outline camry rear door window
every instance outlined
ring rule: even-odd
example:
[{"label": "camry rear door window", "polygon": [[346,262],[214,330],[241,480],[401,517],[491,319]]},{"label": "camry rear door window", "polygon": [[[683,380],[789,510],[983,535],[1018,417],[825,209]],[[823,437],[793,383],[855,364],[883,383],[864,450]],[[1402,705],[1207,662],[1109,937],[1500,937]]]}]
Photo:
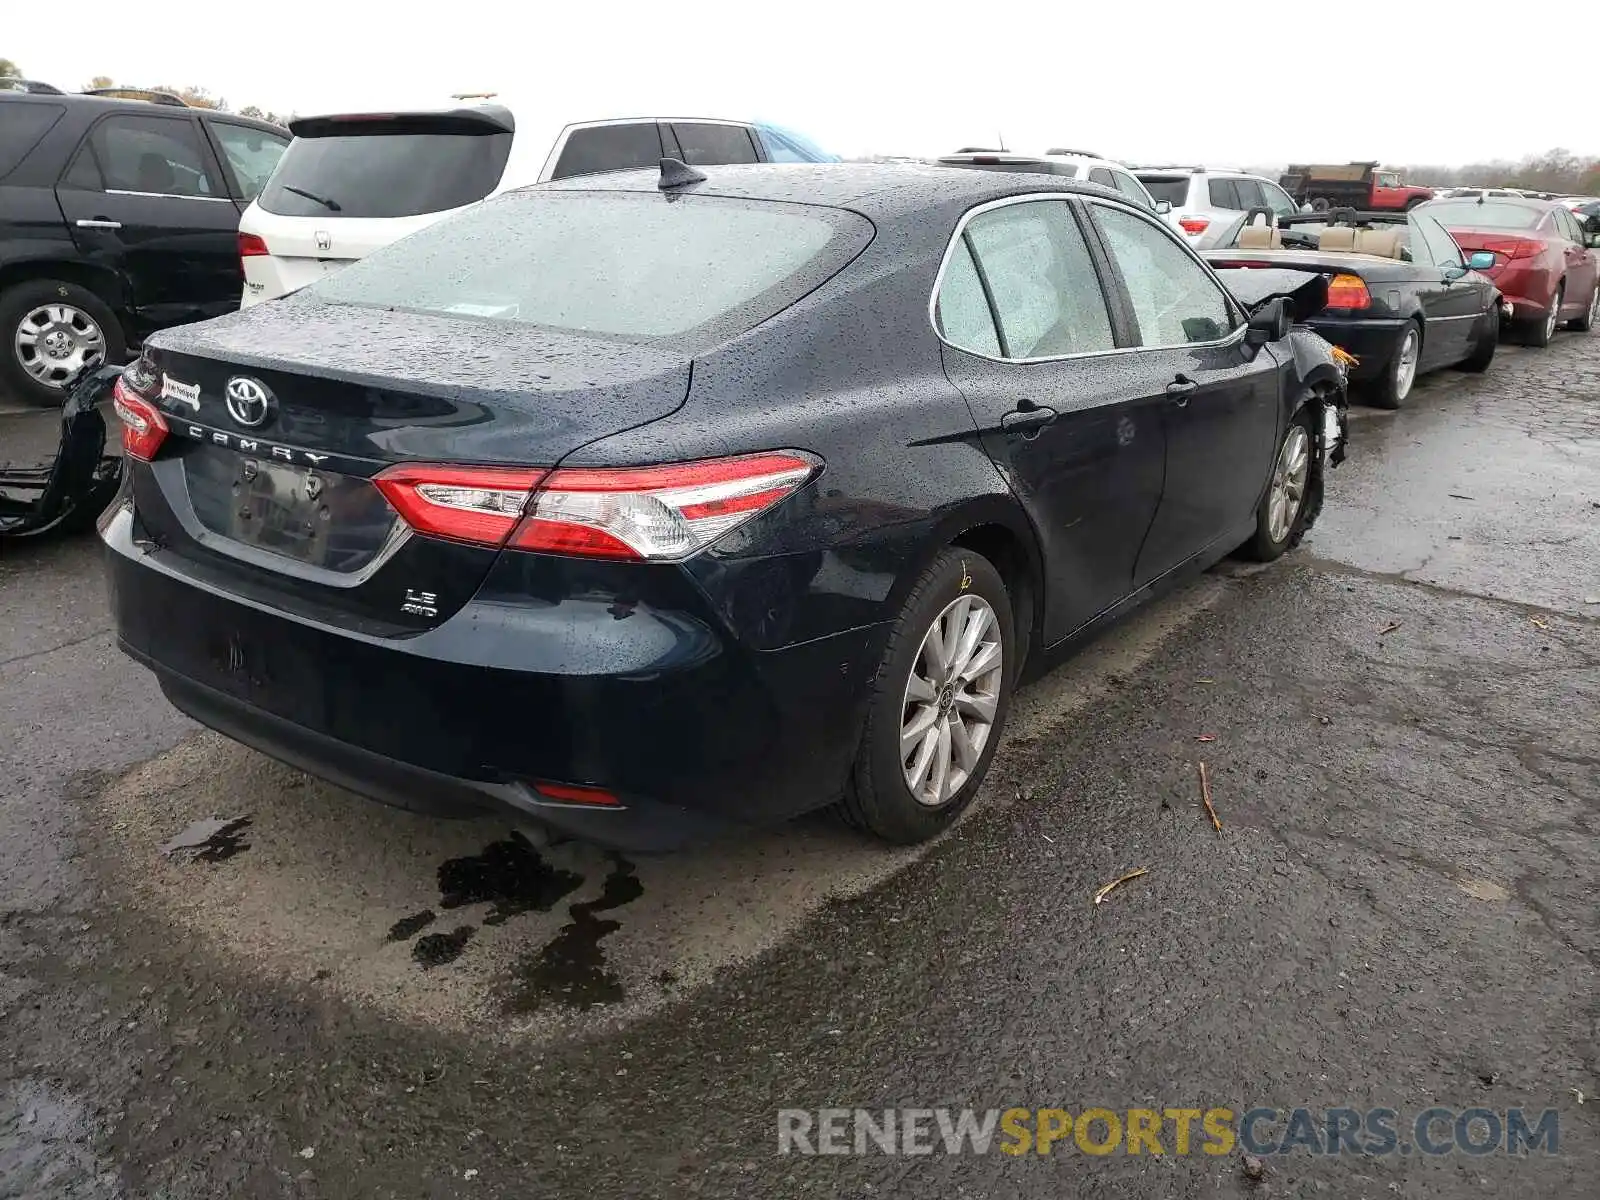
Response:
[{"label": "camry rear door window", "polygon": [[992,299],[1004,358],[1033,359],[1112,350],[1115,344],[1105,298],[1085,242],[1067,203],[1059,201],[1037,201],[1006,205],[978,215],[966,226],[966,235]]},{"label": "camry rear door window", "polygon": [[297,137],[288,147],[257,201],[265,211],[284,216],[330,218],[392,218],[446,211],[481,200],[495,188],[504,169],[512,137],[511,133],[373,132]]},{"label": "camry rear door window", "polygon": [[864,218],[837,208],[688,195],[666,199],[654,193],[526,191],[509,193],[452,220],[436,223],[345,269],[308,290],[328,301],[522,323],[638,341],[696,342],[745,330],[780,311],[836,273],[870,241],[874,227]]},{"label": "camry rear door window", "polygon": [[1143,347],[1166,347],[1220,340],[1234,328],[1234,314],[1221,288],[1194,257],[1159,226],[1125,210],[1095,204],[1093,210],[1105,242],[1121,274],[1138,323]]},{"label": "camry rear door window", "polygon": [[664,153],[658,126],[654,120],[583,127],[570,132],[552,174],[553,179],[657,165]]}]

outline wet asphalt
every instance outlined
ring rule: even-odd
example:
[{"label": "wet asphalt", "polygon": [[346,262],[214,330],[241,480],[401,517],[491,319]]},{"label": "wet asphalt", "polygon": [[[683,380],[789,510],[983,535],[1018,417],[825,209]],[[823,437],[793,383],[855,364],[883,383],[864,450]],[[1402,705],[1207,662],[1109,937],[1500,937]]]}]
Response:
[{"label": "wet asphalt", "polygon": [[[351,798],[192,726],[113,647],[92,539],[0,549],[0,1148],[0,1197],[1047,1196],[1581,1197],[1600,1189],[1600,538],[1600,337],[1563,336],[1546,352],[1506,349],[1488,376],[1431,376],[1398,415],[1357,410],[1350,461],[1331,474],[1327,509],[1302,548],[1265,570],[1229,565],[1149,607],[1020,697],[976,811],[933,848],[888,852],[822,819],[671,858],[625,862],[574,846],[542,850],[493,822],[432,822]],[[1558,1110],[1559,1154],[1268,1156],[1258,1181],[1240,1153],[1091,1156],[1063,1141],[1054,1154],[779,1155],[778,1109],[1292,1108]],[[163,857],[162,846],[199,818],[246,819],[200,854]],[[1146,871],[1094,905],[1096,889],[1140,867]],[[1202,760],[1222,832],[1200,805]]]}]

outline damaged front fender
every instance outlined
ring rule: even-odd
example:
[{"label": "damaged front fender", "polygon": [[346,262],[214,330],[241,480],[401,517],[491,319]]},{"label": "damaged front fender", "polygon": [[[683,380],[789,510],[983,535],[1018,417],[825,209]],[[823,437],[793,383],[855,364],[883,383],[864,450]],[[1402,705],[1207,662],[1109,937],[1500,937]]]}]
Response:
[{"label": "damaged front fender", "polygon": [[0,536],[14,538],[38,535],[53,530],[75,530],[89,527],[115,495],[121,483],[122,458],[105,454],[106,424],[99,408],[110,396],[121,367],[101,367],[80,377],[71,388],[61,414],[59,447],[52,463],[38,467],[0,467]]}]

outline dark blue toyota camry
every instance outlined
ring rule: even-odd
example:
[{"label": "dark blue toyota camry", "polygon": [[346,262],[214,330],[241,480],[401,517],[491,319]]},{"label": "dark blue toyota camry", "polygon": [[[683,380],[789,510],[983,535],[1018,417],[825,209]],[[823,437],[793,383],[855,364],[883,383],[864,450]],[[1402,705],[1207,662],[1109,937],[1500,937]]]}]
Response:
[{"label": "dark blue toyota camry", "polygon": [[499,807],[620,849],[661,849],[831,804],[883,838],[913,842],[945,828],[973,797],[996,750],[1016,682],[1154,592],[1236,550],[1267,560],[1293,546],[1320,506],[1323,466],[1341,451],[1344,378],[1326,343],[1293,324],[1284,296],[1245,307],[1162,222],[1108,190],[1049,177],[902,166],[749,166],[692,171],[670,163],[510,193],[428,228],[280,301],[155,336],[115,389],[131,470],[102,524],[119,641],[184,713],[270,755],[382,801],[462,815]]}]

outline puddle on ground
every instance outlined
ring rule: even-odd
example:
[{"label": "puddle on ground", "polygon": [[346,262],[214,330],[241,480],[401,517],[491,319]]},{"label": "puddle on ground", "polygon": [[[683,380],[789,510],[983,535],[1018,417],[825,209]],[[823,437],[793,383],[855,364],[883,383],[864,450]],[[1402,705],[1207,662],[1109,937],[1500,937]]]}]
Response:
[{"label": "puddle on ground", "polygon": [[482,922],[486,925],[499,925],[512,916],[531,911],[546,912],[583,883],[582,875],[550,865],[524,836],[514,832],[507,839],[491,843],[479,854],[448,860],[438,868],[439,907],[449,909],[477,903],[489,903],[493,906]]},{"label": "puddle on ground", "polygon": [[619,857],[605,880],[601,897],[593,901],[575,903],[568,907],[572,920],[546,945],[513,970],[513,985],[504,1005],[507,1012],[527,1015],[551,1003],[582,1010],[600,1005],[620,1003],[626,996],[620,980],[608,965],[601,940],[621,927],[620,921],[596,918],[595,913],[613,910],[638,899],[644,891],[633,864]]},{"label": "puddle on ground", "polygon": [[249,817],[233,818],[208,818],[195,821],[179,834],[160,847],[160,852],[165,856],[182,860],[212,863],[224,862],[250,847],[244,839],[251,822]]}]

